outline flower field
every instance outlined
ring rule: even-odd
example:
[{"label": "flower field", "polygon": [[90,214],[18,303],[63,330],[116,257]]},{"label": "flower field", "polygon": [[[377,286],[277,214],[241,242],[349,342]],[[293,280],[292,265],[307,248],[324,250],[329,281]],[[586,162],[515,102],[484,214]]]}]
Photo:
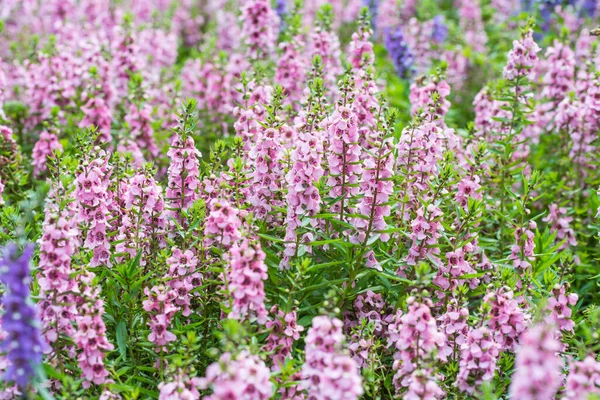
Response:
[{"label": "flower field", "polygon": [[600,27],[600,4],[593,0],[206,0],[1,0],[0,15],[0,399],[317,400],[390,399],[600,400],[600,197]]}]

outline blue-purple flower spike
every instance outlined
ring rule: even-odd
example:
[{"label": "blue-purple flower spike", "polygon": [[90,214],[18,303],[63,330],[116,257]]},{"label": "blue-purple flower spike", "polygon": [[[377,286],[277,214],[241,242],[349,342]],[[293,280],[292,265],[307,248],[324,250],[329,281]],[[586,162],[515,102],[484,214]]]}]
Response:
[{"label": "blue-purple flower spike", "polygon": [[392,62],[399,77],[404,78],[409,78],[413,71],[414,56],[411,50],[405,40],[401,28],[397,27],[395,28],[387,28],[384,33],[384,43]]},{"label": "blue-purple flower spike", "polygon": [[434,17],[433,21],[432,38],[436,43],[441,44],[445,41],[448,35],[448,28],[442,15],[437,15],[439,16]]},{"label": "blue-purple flower spike", "polygon": [[29,285],[31,280],[29,263],[35,247],[28,243],[20,257],[17,245],[12,243],[4,248],[0,262],[0,278],[6,287],[6,291],[2,300],[5,312],[2,316],[2,328],[6,331],[7,337],[0,345],[0,351],[6,353],[9,365],[3,377],[5,381],[15,382],[20,389],[25,389],[31,381],[35,373],[36,368],[41,364],[44,345],[39,328],[40,324],[38,320],[35,305],[31,302]]}]

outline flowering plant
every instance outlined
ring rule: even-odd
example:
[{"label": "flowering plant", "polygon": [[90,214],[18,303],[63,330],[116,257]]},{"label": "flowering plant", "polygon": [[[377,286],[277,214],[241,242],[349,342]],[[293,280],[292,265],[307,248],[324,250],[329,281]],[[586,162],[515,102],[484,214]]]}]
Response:
[{"label": "flowering plant", "polygon": [[7,1],[0,10],[0,295],[0,399],[292,399],[600,399],[598,259],[599,209],[600,53],[593,28],[600,8],[588,1],[538,2],[460,0],[455,2],[375,0],[296,1],[286,0],[136,1],[38,1]]}]

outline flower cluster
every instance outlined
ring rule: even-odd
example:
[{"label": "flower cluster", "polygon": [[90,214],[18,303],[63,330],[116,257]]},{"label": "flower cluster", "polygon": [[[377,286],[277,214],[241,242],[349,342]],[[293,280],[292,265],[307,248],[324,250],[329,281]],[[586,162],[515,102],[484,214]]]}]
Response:
[{"label": "flower cluster", "polygon": [[526,30],[522,35],[521,39],[513,41],[513,49],[508,54],[508,60],[503,72],[504,79],[513,80],[523,77],[531,77],[533,68],[536,64],[538,60],[537,53],[541,50],[533,38],[533,32],[530,30]]},{"label": "flower cluster", "polygon": [[58,136],[47,131],[43,131],[41,134],[32,151],[32,156],[34,164],[34,172],[37,176],[47,170],[46,162],[48,157],[52,156],[55,151],[62,150],[62,146],[58,140]]},{"label": "flower cluster", "polygon": [[363,392],[359,370],[354,360],[350,357],[342,353],[341,348],[344,337],[342,330],[342,322],[337,319],[331,319],[324,316],[313,318],[312,326],[308,331],[305,339],[306,345],[306,360],[302,370],[303,384],[310,396],[318,398],[324,394],[331,398],[348,399],[358,399]]},{"label": "flower cluster", "polygon": [[270,399],[273,393],[273,386],[269,379],[271,373],[262,360],[256,356],[244,351],[235,356],[229,353],[222,354],[218,361],[212,364],[207,368],[205,377],[200,379],[198,387],[202,389],[212,388],[212,394],[203,398],[207,400],[236,399],[259,400],[265,400]]},{"label": "flower cluster", "polygon": [[497,365],[499,354],[499,346],[494,340],[492,333],[487,327],[481,327],[470,330],[467,336],[467,339],[461,347],[461,351],[460,368],[458,376],[458,386],[461,390],[471,394],[484,382],[489,382],[493,379]]},{"label": "flower cluster", "polygon": [[521,334],[525,331],[530,318],[530,315],[523,311],[520,304],[514,297],[514,293],[507,288],[500,288],[500,289],[490,292],[484,297],[484,301],[490,305],[490,318],[488,322],[488,327],[493,330],[495,340],[500,346],[501,350],[515,350]]},{"label": "flower cluster", "polygon": [[301,331],[304,331],[304,327],[297,324],[296,311],[285,313],[276,306],[273,306],[269,313],[275,317],[266,323],[266,327],[271,330],[266,340],[266,350],[272,353],[272,357],[273,369],[281,368],[285,360],[291,353],[295,341],[299,340]]},{"label": "flower cluster", "polygon": [[104,361],[106,353],[113,350],[114,346],[108,341],[106,327],[103,317],[105,311],[104,302],[100,294],[100,288],[94,284],[94,274],[90,272],[84,272],[79,276],[80,288],[80,300],[78,304],[79,313],[76,318],[77,330],[74,335],[74,340],[80,352],[77,359],[83,376],[86,380],[83,387],[89,387],[92,383],[99,385],[107,382],[109,374]]},{"label": "flower cluster", "polygon": [[31,280],[29,268],[29,264],[34,250],[33,245],[27,245],[21,256],[15,243],[4,248],[0,265],[0,277],[7,289],[2,301],[4,312],[2,316],[2,329],[7,333],[0,346],[1,350],[7,353],[7,367],[4,373],[3,380],[15,383],[22,391],[26,390],[29,384],[35,375],[42,362],[42,355],[46,345],[42,338],[35,306],[31,302],[29,284]]},{"label": "flower cluster", "polygon": [[174,315],[179,309],[176,303],[178,292],[167,286],[162,285],[152,287],[152,289],[145,288],[144,292],[147,298],[143,303],[144,310],[149,313],[149,319],[148,324],[151,329],[148,340],[156,345],[158,349],[166,350],[166,345],[170,342],[174,341],[176,337],[172,332],[168,331],[172,319]]},{"label": "flower cluster", "polygon": [[563,360],[556,354],[561,348],[561,344],[552,335],[552,329],[545,325],[536,325],[525,333],[518,349],[515,363],[516,371],[510,387],[510,394],[512,398],[532,399],[544,399],[553,398],[562,384],[561,370],[563,366]]},{"label": "flower cluster", "polygon": [[[407,301],[409,309],[405,314],[399,311],[396,315],[393,322],[389,325],[389,343],[395,347],[396,351],[394,358],[394,369],[396,373],[393,378],[397,391],[402,387],[408,387],[409,392],[416,390],[414,385],[423,386],[429,391],[435,392],[440,389],[431,390],[431,384],[437,385],[433,380],[429,383],[413,384],[413,378],[419,378],[419,363],[430,361],[435,358],[445,360],[447,356],[445,349],[446,336],[438,330],[435,319],[431,315],[432,302],[427,299],[419,300],[411,296]],[[428,376],[427,380],[436,378]]]},{"label": "flower cluster", "polygon": [[230,266],[226,270],[226,281],[232,297],[232,307],[229,317],[235,319],[247,319],[256,318],[258,323],[263,324],[266,322],[268,313],[264,304],[265,300],[264,285],[263,281],[267,279],[267,268],[264,262],[265,255],[258,243],[254,243],[244,237],[239,243],[235,243],[230,249],[226,259],[230,262]]},{"label": "flower cluster", "polygon": [[37,250],[8,245],[0,262],[1,278],[0,399],[29,398],[271,399],[474,399],[488,397],[519,399],[577,399],[600,394],[600,370],[596,352],[600,317],[599,208],[600,54],[593,22],[600,9],[588,1],[459,0],[455,2],[376,0],[286,0],[10,1],[0,6],[0,244],[36,242]]}]

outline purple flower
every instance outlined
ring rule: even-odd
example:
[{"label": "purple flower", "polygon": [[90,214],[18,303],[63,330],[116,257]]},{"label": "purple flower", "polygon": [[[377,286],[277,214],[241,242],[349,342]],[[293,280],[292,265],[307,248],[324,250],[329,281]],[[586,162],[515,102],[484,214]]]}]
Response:
[{"label": "purple flower", "polygon": [[288,13],[287,9],[286,0],[276,0],[276,5],[275,10],[281,21],[282,27],[283,29],[284,23],[284,19],[285,17]]},{"label": "purple flower", "polygon": [[399,77],[404,78],[408,78],[413,72],[414,56],[405,39],[401,28],[398,27],[394,28],[387,28],[384,33],[384,43],[392,62]]},{"label": "purple flower", "polygon": [[444,17],[442,15],[438,15],[433,18],[433,23],[431,37],[437,44],[442,44],[446,39],[448,35],[448,28],[444,21]]},{"label": "purple flower", "polygon": [[21,389],[26,388],[34,374],[34,370],[41,364],[43,350],[45,346],[41,336],[35,307],[30,299],[29,284],[31,280],[29,264],[34,248],[31,243],[26,246],[20,257],[15,243],[8,245],[3,252],[3,257],[0,261],[0,277],[6,286],[6,292],[3,298],[5,312],[2,318],[2,326],[7,335],[5,339],[0,345],[0,351],[6,352],[9,365],[3,378],[7,381],[15,382]]}]

